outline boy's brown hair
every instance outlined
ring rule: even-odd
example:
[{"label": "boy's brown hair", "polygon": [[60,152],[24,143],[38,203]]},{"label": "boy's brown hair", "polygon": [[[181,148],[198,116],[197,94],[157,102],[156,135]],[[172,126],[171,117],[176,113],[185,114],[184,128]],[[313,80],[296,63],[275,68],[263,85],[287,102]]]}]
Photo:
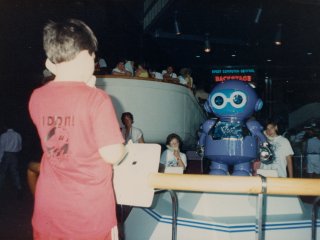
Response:
[{"label": "boy's brown hair", "polygon": [[51,21],[44,26],[43,35],[43,44],[45,52],[48,58],[51,62],[55,64],[69,61],[75,58],[79,52],[84,50],[88,50],[90,55],[97,51],[98,43],[96,37],[93,32],[85,23],[80,20],[74,19],[69,19],[64,22],[58,23]]}]

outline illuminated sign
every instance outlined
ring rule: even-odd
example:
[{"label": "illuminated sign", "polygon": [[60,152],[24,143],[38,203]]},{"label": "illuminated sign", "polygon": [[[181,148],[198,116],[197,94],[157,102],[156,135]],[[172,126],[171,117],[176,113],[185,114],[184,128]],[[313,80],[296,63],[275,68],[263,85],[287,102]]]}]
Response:
[{"label": "illuminated sign", "polygon": [[223,68],[220,68],[212,69],[212,72],[214,79],[215,82],[222,82],[228,80],[238,80],[242,81],[249,82],[253,81],[255,76],[255,69],[253,68],[232,67],[231,67],[227,67]]}]

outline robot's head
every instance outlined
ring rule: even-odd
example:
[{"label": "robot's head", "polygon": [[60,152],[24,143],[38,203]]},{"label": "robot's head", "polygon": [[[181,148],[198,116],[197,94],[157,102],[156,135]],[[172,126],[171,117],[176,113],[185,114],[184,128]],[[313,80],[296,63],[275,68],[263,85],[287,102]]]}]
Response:
[{"label": "robot's head", "polygon": [[248,84],[241,81],[233,80],[229,80],[219,84],[214,88],[210,94],[208,99],[205,105],[205,109],[209,112],[213,112],[217,117],[222,118],[232,118],[243,119],[251,116],[254,111],[259,111],[262,107],[263,104],[261,99],[258,98],[255,92],[252,87]]}]

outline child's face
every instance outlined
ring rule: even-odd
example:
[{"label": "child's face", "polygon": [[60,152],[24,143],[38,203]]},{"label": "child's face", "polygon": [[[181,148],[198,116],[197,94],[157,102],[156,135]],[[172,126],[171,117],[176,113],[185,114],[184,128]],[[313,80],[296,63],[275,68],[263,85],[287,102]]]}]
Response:
[{"label": "child's face", "polygon": [[275,126],[272,124],[268,124],[266,128],[266,132],[268,136],[273,137],[277,136],[277,132],[276,132],[277,130],[277,126]]},{"label": "child's face", "polygon": [[129,126],[129,128],[132,124],[132,120],[129,116],[125,116],[123,120],[123,124],[126,126]]},{"label": "child's face", "polygon": [[175,138],[173,138],[170,142],[170,144],[169,142],[170,147],[177,149],[179,149],[179,141]]}]

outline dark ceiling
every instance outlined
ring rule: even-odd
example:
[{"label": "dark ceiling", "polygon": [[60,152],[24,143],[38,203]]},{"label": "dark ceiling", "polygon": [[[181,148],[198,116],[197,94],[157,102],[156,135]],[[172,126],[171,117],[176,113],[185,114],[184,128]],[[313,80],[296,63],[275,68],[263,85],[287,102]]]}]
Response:
[{"label": "dark ceiling", "polygon": [[[320,30],[319,23],[320,1],[291,1],[287,0],[279,1],[228,1],[218,0],[214,1],[204,0],[198,2],[177,0],[171,1],[146,32],[153,39],[152,43],[165,54],[167,58],[180,65],[205,65],[209,66],[220,65],[242,65],[290,67],[295,66],[302,66],[315,67],[319,66],[320,52]],[[209,34],[212,49],[210,53],[203,52],[205,34]],[[281,23],[282,35],[282,46],[275,46],[274,41],[279,27]],[[174,21],[176,15],[182,34],[178,36],[175,34]]]},{"label": "dark ceiling", "polygon": [[[205,83],[210,86],[213,80],[211,73],[212,68],[231,66],[238,66],[255,67],[257,74],[255,81],[260,89],[259,91],[267,105],[285,105],[285,112],[287,113],[306,103],[320,101],[319,91],[320,87],[320,1],[310,1],[285,0],[277,1],[231,0],[227,1],[219,0],[212,1],[208,0],[194,1],[176,0],[170,1],[144,32],[145,40],[144,45],[146,58],[159,64],[173,64],[178,69],[182,67],[191,67],[199,86]],[[204,41],[207,34],[211,44],[211,53],[204,53]],[[281,25],[281,39],[283,43],[279,46],[275,45],[275,40],[278,30]],[[176,35],[174,23],[176,18],[181,31],[181,35]],[[266,86],[266,77],[272,80],[272,85]],[[273,94],[266,93],[266,88],[272,89]],[[283,112],[283,108],[279,108],[278,112]]]},{"label": "dark ceiling", "polygon": [[[42,28],[48,20],[59,20],[72,17],[84,20],[95,32],[99,41],[99,55],[105,57],[111,69],[119,59],[130,58],[138,62],[146,62],[160,70],[167,65],[173,65],[178,73],[180,67],[188,67],[192,69],[195,83],[199,86],[212,84],[211,68],[222,66],[245,66],[254,67],[257,72],[257,78],[260,88],[266,88],[263,84],[266,76],[273,79],[273,88],[278,90],[285,99],[273,100],[276,105],[280,100],[294,107],[309,102],[320,101],[318,92],[320,79],[320,29],[319,24],[320,0],[285,0],[277,1],[259,0],[202,0],[198,1],[180,0],[146,0],[152,5],[166,2],[165,7],[146,29],[143,29],[144,9],[144,0],[72,0],[68,1],[54,0],[1,0],[0,5],[0,46],[1,102],[9,109],[15,109],[21,102],[25,102],[33,88],[38,85],[44,66],[45,57],[42,48]],[[274,39],[280,23],[282,27],[282,46],[274,46]],[[203,51],[206,33],[210,39],[212,51],[208,54]],[[174,25],[176,15],[182,34],[176,36]],[[21,99],[19,103],[14,99]]]},{"label": "dark ceiling", "polygon": [[[148,33],[159,38],[154,42],[176,62],[180,61],[188,64],[251,65],[260,65],[269,64],[281,66],[290,66],[297,65],[310,66],[319,65],[320,53],[320,29],[319,25],[320,1],[293,1],[289,0],[275,1],[258,1],[248,0],[244,1],[202,0],[197,2],[191,1],[176,0],[169,3],[167,7],[147,30]],[[209,34],[212,49],[210,53],[203,53],[205,34]],[[282,35],[282,46],[276,46],[274,42],[278,29],[281,23]],[[176,14],[182,34],[178,36],[175,35],[174,21]]]}]

